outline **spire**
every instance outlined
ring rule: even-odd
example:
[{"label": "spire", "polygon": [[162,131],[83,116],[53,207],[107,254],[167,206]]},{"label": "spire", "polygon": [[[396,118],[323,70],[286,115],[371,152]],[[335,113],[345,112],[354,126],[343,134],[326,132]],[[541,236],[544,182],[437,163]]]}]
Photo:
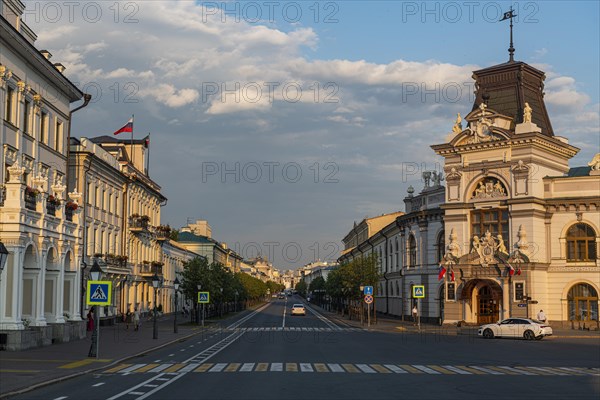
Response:
[{"label": "spire", "polygon": [[518,16],[513,12],[512,5],[509,12],[504,13],[503,18],[499,21],[507,20],[505,19],[510,19],[510,46],[508,50],[509,52],[509,63],[515,62],[514,61],[514,54],[515,50],[513,44],[513,17],[514,17]]}]

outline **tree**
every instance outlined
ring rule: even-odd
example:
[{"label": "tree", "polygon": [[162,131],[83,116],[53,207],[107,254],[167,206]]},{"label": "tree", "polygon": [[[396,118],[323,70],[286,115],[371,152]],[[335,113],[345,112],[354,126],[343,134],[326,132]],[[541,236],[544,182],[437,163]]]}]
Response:
[{"label": "tree", "polygon": [[306,296],[307,288],[307,284],[303,281],[305,280],[301,280],[296,284],[295,288],[301,296]]}]

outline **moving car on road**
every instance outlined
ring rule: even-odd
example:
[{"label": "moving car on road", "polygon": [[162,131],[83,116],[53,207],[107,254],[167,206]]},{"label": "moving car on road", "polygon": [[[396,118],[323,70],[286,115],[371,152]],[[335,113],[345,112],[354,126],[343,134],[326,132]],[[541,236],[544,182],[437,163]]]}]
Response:
[{"label": "moving car on road", "polygon": [[502,337],[523,338],[527,340],[540,340],[545,336],[549,336],[553,334],[552,328],[546,324],[536,320],[523,318],[509,318],[494,324],[489,324],[481,326],[478,331],[478,335],[490,339],[496,337]]},{"label": "moving car on road", "polygon": [[285,299],[285,295],[282,293],[281,292],[278,296],[279,299]]},{"label": "moving car on road", "polygon": [[301,304],[294,304],[292,307],[291,313],[292,317],[294,315],[300,315],[304,316],[306,315],[306,311],[304,306]]}]

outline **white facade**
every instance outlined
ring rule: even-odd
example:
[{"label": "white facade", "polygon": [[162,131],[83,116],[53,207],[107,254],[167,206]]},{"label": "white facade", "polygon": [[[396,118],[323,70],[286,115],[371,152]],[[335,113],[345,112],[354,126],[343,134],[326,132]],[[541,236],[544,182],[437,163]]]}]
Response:
[{"label": "white facade", "polygon": [[70,104],[81,99],[83,95],[62,73],[63,67],[59,64],[53,65],[49,60],[49,54],[43,55],[33,45],[36,36],[20,19],[25,6],[18,0],[1,0],[0,12],[5,19],[0,19],[0,157],[2,161],[0,172],[1,193],[0,238],[10,252],[7,265],[0,279],[0,330],[22,330],[27,326],[44,327],[50,324],[64,324],[68,321],[79,321],[80,271],[81,249],[77,240],[81,234],[79,216],[66,209],[66,201],[80,199],[79,193],[67,194],[66,179],[67,171],[68,127],[70,123]]}]

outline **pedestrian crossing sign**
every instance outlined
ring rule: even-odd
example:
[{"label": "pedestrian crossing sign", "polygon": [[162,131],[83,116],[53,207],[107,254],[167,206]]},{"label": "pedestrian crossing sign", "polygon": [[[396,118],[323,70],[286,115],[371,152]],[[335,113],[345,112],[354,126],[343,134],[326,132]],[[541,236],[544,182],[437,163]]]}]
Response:
[{"label": "pedestrian crossing sign", "polygon": [[425,286],[423,285],[414,285],[413,288],[413,298],[425,298]]},{"label": "pedestrian crossing sign", "polygon": [[209,303],[209,292],[198,292],[198,303],[202,304],[206,304]]},{"label": "pedestrian crossing sign", "polygon": [[87,281],[87,294],[86,299],[87,305],[99,305],[104,306],[111,305],[112,295],[112,282],[108,281]]}]

